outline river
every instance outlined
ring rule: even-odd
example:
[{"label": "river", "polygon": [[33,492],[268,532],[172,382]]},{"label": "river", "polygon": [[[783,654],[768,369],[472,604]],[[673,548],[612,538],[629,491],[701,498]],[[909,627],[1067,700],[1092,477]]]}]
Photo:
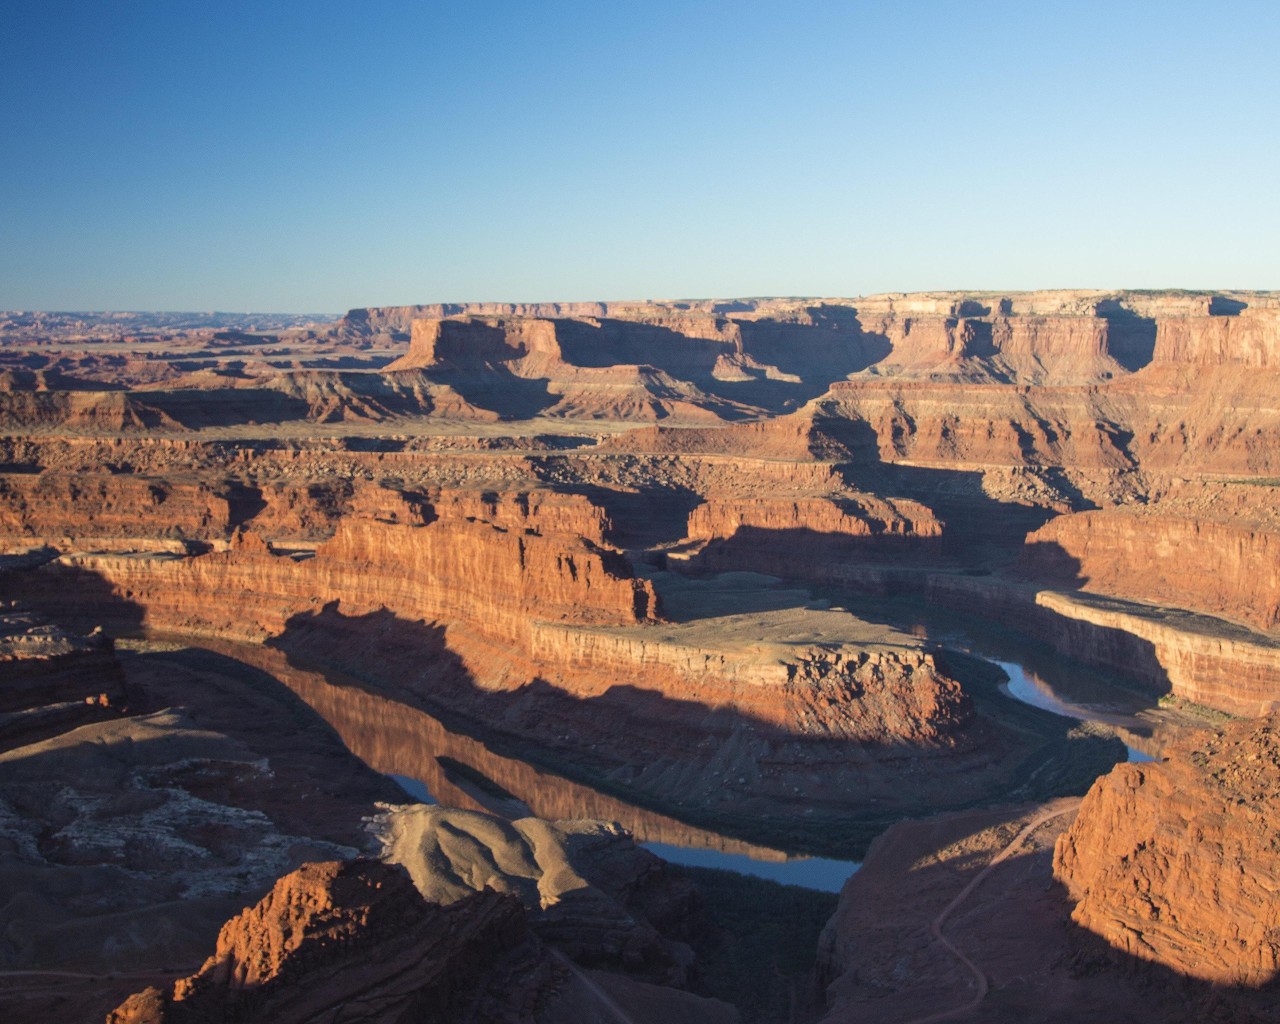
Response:
[{"label": "river", "polygon": [[[836,892],[860,865],[855,861],[794,855],[790,851],[765,847],[689,824],[562,777],[519,759],[496,753],[476,738],[452,731],[425,711],[377,696],[340,673],[291,663],[281,652],[265,647],[204,641],[201,646],[269,673],[287,686],[336,730],[353,754],[398,783],[410,799],[490,812],[511,819],[533,815],[551,820],[585,818],[620,821],[642,845],[669,862],[695,867],[719,869],[823,891]],[[1079,698],[1057,687],[1066,669],[1052,660],[1033,664],[1008,641],[992,644],[970,632],[959,631],[934,627],[941,643],[953,645],[998,664],[1010,677],[1002,689],[1008,696],[1056,714],[1118,726],[1131,723],[1130,710]],[[1130,747],[1131,759],[1147,757]]]}]

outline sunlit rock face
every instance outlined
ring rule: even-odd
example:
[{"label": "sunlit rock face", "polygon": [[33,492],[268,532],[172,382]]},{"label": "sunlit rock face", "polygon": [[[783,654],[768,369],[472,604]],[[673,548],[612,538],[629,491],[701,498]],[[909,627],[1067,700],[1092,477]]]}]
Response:
[{"label": "sunlit rock face", "polygon": [[368,1022],[397,1022],[409,1014],[445,1019],[454,1014],[464,1018],[486,1002],[508,1005],[509,1020],[533,1022],[532,1008],[551,994],[560,970],[530,936],[518,901],[487,892],[444,908],[424,901],[403,872],[375,861],[313,862],[280,879],[261,901],[227,922],[218,937],[216,950],[196,974],[178,981],[167,991],[152,987],[132,996],[108,1016],[109,1024],[155,1024],[210,1020],[306,1022],[341,1013],[344,1006],[361,1006],[357,1019]]},{"label": "sunlit rock face", "polygon": [[1280,970],[1280,906],[1274,896],[1280,881],[1280,850],[1274,825],[1280,809],[1280,723],[1273,716],[1237,722],[1194,737],[1170,750],[1164,762],[1120,765],[1096,783],[1082,803],[1077,820],[1056,845],[1053,874],[1065,884],[1074,905],[1072,920],[1125,954],[1170,968],[1179,974],[1224,985],[1257,987],[1275,980]]}]

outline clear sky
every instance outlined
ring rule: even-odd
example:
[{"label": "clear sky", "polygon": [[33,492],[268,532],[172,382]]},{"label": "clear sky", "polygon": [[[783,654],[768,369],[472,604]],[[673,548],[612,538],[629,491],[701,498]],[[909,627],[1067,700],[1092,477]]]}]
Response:
[{"label": "clear sky", "polygon": [[0,8],[0,308],[340,311],[352,306],[455,300],[562,300],[745,295],[845,295],[942,288],[1133,287],[1280,288],[1280,5],[1270,2],[875,0],[871,2],[505,2],[430,0],[4,0]]}]

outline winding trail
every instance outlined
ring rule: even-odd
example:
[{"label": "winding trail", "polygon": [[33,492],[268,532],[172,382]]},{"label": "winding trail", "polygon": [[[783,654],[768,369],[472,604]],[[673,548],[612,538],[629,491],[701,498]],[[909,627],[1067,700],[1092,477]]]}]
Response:
[{"label": "winding trail", "polygon": [[962,904],[996,867],[1017,851],[1031,834],[1051,820],[1075,812],[1080,805],[1080,798],[1074,798],[1066,806],[1043,811],[1030,820],[1023,828],[940,912],[930,924],[930,934],[938,941],[970,971],[976,982],[976,993],[967,1003],[949,1010],[910,1020],[905,1024],[936,1024],[963,1016],[975,1009],[983,1002],[989,990],[988,978],[969,957],[953,942],[942,933],[943,926],[950,915]]}]

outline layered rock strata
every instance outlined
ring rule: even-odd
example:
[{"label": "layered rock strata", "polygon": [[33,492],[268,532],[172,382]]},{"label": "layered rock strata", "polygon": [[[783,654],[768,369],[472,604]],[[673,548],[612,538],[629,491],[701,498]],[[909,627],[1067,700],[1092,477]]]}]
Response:
[{"label": "layered rock strata", "polygon": [[1023,563],[1029,573],[1041,579],[1065,578],[1095,593],[1171,605],[1240,621],[1260,630],[1275,630],[1280,624],[1280,534],[1273,526],[1238,518],[1148,514],[1125,510],[1080,513],[1056,518],[1028,537]]}]

